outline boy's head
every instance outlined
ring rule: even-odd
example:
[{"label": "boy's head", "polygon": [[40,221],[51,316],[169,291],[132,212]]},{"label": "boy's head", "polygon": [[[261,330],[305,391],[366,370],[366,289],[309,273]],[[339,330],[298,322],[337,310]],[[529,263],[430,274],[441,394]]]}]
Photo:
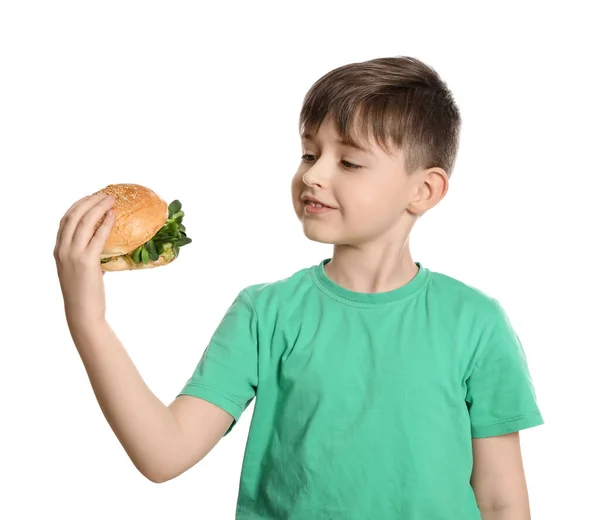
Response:
[{"label": "boy's head", "polygon": [[[315,241],[339,245],[360,245],[389,236],[393,241],[410,229],[416,218],[439,202],[445,195],[458,152],[461,117],[450,90],[434,70],[415,58],[405,57],[390,57],[346,65],[333,70],[318,80],[306,94],[300,115],[299,127],[302,146],[301,162],[292,183],[293,202],[297,216],[303,223],[306,236]],[[306,198],[318,200],[331,208],[314,207]]]}]

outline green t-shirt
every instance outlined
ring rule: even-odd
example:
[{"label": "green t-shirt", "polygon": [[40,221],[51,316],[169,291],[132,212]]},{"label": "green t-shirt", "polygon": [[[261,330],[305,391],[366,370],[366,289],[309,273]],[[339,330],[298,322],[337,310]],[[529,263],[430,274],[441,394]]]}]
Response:
[{"label": "green t-shirt", "polygon": [[419,272],[408,284],[386,293],[352,292],[331,281],[323,268],[329,259],[280,281],[251,286],[241,291],[223,318],[182,394],[200,397],[224,409],[237,421],[254,397],[256,401],[243,463],[236,520],[473,520],[481,518],[470,482],[472,467],[472,437],[496,436],[543,424],[522,346],[499,302],[480,291],[443,274],[430,271],[418,263]]}]

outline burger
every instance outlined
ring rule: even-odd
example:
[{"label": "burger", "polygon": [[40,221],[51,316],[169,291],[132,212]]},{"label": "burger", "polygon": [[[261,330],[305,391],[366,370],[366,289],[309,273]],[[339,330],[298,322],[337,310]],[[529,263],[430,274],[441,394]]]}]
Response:
[{"label": "burger", "polygon": [[[104,193],[113,196],[115,201],[112,209],[115,213],[115,221],[100,257],[102,271],[114,271],[133,270],[157,267],[169,264],[179,256],[180,248],[192,242],[186,233],[186,229],[182,222],[184,214],[180,200],[174,200],[169,205],[151,189],[138,184],[111,184],[95,193]],[[97,230],[105,217],[95,225]]]}]

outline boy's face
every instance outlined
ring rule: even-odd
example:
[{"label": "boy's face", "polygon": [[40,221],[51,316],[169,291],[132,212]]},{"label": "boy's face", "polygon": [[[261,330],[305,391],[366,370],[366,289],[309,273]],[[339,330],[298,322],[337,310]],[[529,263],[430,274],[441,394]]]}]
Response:
[{"label": "boy's face", "polygon": [[[295,212],[303,225],[305,236],[314,241],[338,245],[361,245],[388,237],[396,241],[409,224],[407,210],[418,189],[418,184],[422,180],[418,174],[407,175],[404,166],[404,156],[400,150],[390,156],[373,141],[366,143],[372,152],[361,151],[339,142],[339,136],[330,117],[321,124],[317,135],[302,138],[302,160],[292,182],[292,193]],[[316,199],[330,208],[316,208],[305,201],[308,196]]]}]

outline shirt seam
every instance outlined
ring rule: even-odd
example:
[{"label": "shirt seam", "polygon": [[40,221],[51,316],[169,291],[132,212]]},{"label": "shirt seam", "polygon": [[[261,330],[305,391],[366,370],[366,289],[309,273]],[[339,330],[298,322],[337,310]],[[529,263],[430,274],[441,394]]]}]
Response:
[{"label": "shirt seam", "polygon": [[[487,351],[493,347],[489,346],[489,345],[493,336],[493,332],[494,326],[492,325],[488,333],[488,328],[492,322],[497,318],[493,315],[488,317],[484,326],[482,326],[480,335],[476,342],[473,352],[469,361],[465,376],[463,380],[468,383],[469,380],[480,365],[483,360],[482,358],[486,355]],[[485,335],[487,332],[487,338]]]},{"label": "shirt seam", "polygon": [[[214,388],[208,385],[195,383],[191,383],[187,385],[187,388],[194,388],[205,389],[211,391],[235,405],[241,412],[243,412],[243,408],[238,402]],[[185,389],[184,394],[185,396]]]},{"label": "shirt seam", "polygon": [[531,412],[517,416],[508,419],[504,419],[497,421],[493,422],[479,425],[472,425],[472,429],[479,429],[503,424],[507,423],[512,422],[526,418],[534,417],[541,414],[541,410],[536,410],[538,411]]},{"label": "shirt seam", "polygon": [[257,387],[255,391],[255,396],[257,396],[258,390],[260,386],[260,346],[259,319],[259,315],[256,308],[255,304],[247,288],[244,288],[242,291],[250,302],[256,322],[256,327],[255,325],[256,333],[256,377]]},{"label": "shirt seam", "polygon": [[424,290],[425,290],[431,279],[431,272],[427,271],[425,274],[425,278],[420,287],[411,294],[397,300],[386,302],[378,303],[358,302],[346,299],[332,292],[320,283],[314,270],[311,270],[310,273],[313,284],[320,291],[330,298],[338,302],[351,307],[373,309],[382,309],[392,307],[406,302],[419,295]]}]

